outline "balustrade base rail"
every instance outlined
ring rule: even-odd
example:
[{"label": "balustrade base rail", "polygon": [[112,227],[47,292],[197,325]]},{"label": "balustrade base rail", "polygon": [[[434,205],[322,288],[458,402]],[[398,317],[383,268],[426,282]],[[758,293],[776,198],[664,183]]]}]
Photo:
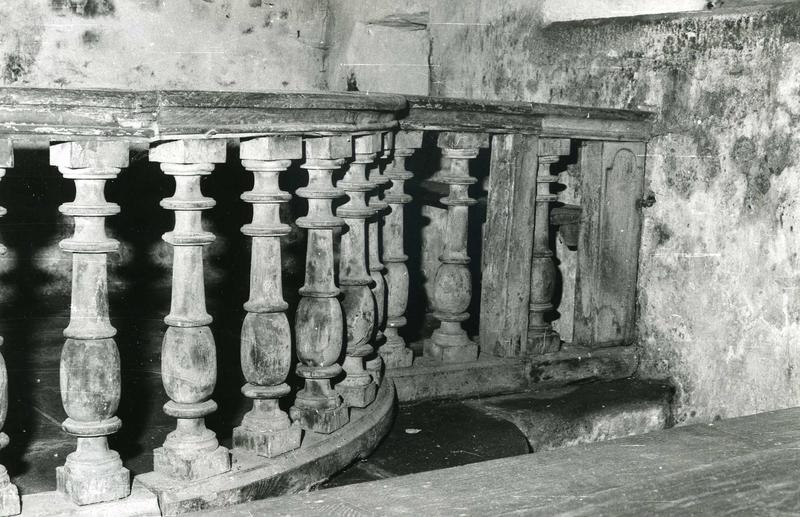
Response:
[{"label": "balustrade base rail", "polygon": [[367,409],[351,408],[349,424],[330,434],[306,432],[303,447],[275,458],[267,459],[245,451],[234,451],[231,471],[201,481],[187,482],[177,481],[154,472],[138,476],[134,479],[133,488],[144,487],[157,494],[162,515],[175,515],[203,509],[221,507],[262,498],[311,489],[355,461],[368,455],[388,432],[394,413],[395,390],[392,382],[384,382],[379,389],[375,401]]}]

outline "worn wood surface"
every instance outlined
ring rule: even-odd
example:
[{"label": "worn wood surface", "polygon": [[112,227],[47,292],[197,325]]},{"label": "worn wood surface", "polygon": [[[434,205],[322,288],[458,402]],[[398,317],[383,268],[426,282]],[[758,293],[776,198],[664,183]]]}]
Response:
[{"label": "worn wood surface", "polygon": [[[226,507],[235,504],[278,495],[306,491],[318,485],[353,462],[370,454],[389,430],[394,414],[395,391],[391,382],[383,382],[374,401],[368,409],[353,408],[350,424],[329,434],[310,433],[305,437],[301,448],[279,457],[268,459],[250,454],[240,454],[235,451],[234,467],[231,472],[189,485],[169,484],[169,480],[159,478],[158,473],[150,473],[137,477],[133,489],[137,490],[137,483],[146,481],[147,485],[161,487],[158,491],[159,503],[163,515],[175,515],[205,509]],[[229,512],[231,508],[222,508],[223,512]]]},{"label": "worn wood surface", "polygon": [[231,517],[258,515],[326,515],[494,515],[509,514],[532,515],[796,515],[800,510],[800,489],[795,479],[800,460],[800,410],[795,408],[703,425],[678,428],[621,439],[498,460],[258,502],[207,514]]},{"label": "worn wood surface", "polygon": [[538,166],[538,137],[520,134],[495,135],[492,140],[492,147],[487,222],[484,230],[482,286],[480,310],[480,347],[485,353],[503,357],[515,357],[524,353],[527,343],[528,321],[528,307],[530,296],[531,257],[533,246],[533,230],[535,219],[536,177],[534,173]]},{"label": "worn wood surface", "polygon": [[408,114],[399,122],[402,129],[414,130],[473,131],[495,133],[529,133],[552,137],[569,137],[594,139],[648,140],[653,115],[646,112],[625,110],[590,108],[563,105],[502,101],[485,101],[469,99],[407,96],[409,107]]},{"label": "worn wood surface", "polygon": [[470,175],[469,162],[477,157],[480,148],[489,146],[489,135],[480,133],[445,132],[439,135],[437,144],[442,150],[442,156],[449,159],[449,169],[443,170],[439,180],[449,186],[448,196],[440,201],[447,207],[446,231],[443,235],[443,250],[439,260],[440,264],[434,278],[433,295],[434,317],[440,321],[440,326],[434,332],[424,355],[445,362],[473,362],[478,356],[478,345],[471,340],[461,324],[470,317],[468,310],[472,296],[472,282],[469,267],[470,259],[467,249],[469,208],[478,202],[469,197],[468,187],[478,180]]},{"label": "worn wood surface", "polygon": [[401,131],[397,134],[391,163],[387,167],[385,175],[392,182],[385,194],[385,200],[389,206],[389,212],[385,217],[385,224],[383,230],[383,259],[386,265],[387,299],[386,342],[380,347],[379,352],[387,368],[408,367],[412,365],[413,353],[406,343],[399,330],[407,324],[405,315],[408,303],[409,287],[409,273],[406,264],[408,260],[404,247],[405,231],[404,205],[412,201],[412,197],[405,193],[405,182],[414,176],[407,169],[407,161],[422,144],[422,132]]},{"label": "worn wood surface", "polygon": [[569,345],[564,345],[560,351],[530,358],[530,387],[538,389],[546,389],[560,387],[575,383],[602,380],[610,380],[631,377],[636,371],[639,365],[640,357],[640,352],[635,346],[622,346],[594,349]]},{"label": "worn wood surface", "polygon": [[403,403],[424,400],[473,397],[516,392],[526,389],[529,381],[529,365],[525,360],[518,358],[499,358],[488,354],[473,362],[444,363],[423,357],[416,358],[412,367],[404,367],[387,370],[387,376],[393,380],[397,391],[398,400]]},{"label": "worn wood surface", "polygon": [[304,388],[298,392],[290,412],[292,418],[302,429],[323,433],[330,433],[344,426],[348,420],[348,410],[340,396],[331,386],[331,380],[343,371],[338,362],[342,351],[345,323],[339,298],[340,291],[335,282],[334,263],[334,229],[344,226],[342,219],[333,215],[331,205],[333,200],[344,196],[344,191],[332,185],[332,176],[353,153],[353,144],[348,136],[305,139],[306,162],[302,166],[308,170],[309,184],[296,190],[295,194],[308,200],[308,214],[295,220],[298,226],[308,230],[305,269],[305,282],[300,290],[301,298],[295,316],[296,351],[300,363],[295,372],[304,379]]},{"label": "worn wood surface", "polygon": [[14,138],[39,137],[43,140],[78,135],[88,136],[121,137],[131,140],[155,140],[181,136],[244,136],[278,132],[299,133],[325,133],[329,132],[390,129],[396,126],[396,113],[406,107],[404,96],[354,93],[251,92],[164,91],[88,90],[21,88],[0,87],[0,131]]},{"label": "worn wood surface", "polygon": [[586,142],[581,149],[582,221],[578,250],[578,268],[576,276],[574,331],[574,344],[595,347],[629,344],[634,340],[635,301],[639,250],[641,235],[641,217],[640,202],[643,195],[645,147],[644,143]]},{"label": "worn wood surface", "polygon": [[367,178],[367,170],[373,166],[381,147],[380,134],[373,133],[354,137],[354,160],[349,166],[345,177],[336,184],[348,197],[348,201],[337,209],[337,215],[344,220],[346,228],[341,237],[339,272],[339,284],[343,295],[341,299],[346,331],[344,368],[345,376],[335,387],[349,407],[365,407],[374,401],[377,385],[365,368],[365,357],[373,353],[373,346],[369,343],[375,332],[378,315],[376,299],[370,286],[373,280],[367,269],[367,219],[374,215],[374,210],[366,204],[368,193],[374,189],[374,183]]},{"label": "worn wood surface", "polygon": [[203,247],[214,241],[214,235],[202,228],[202,211],[215,207],[215,200],[202,195],[201,178],[211,174],[216,164],[225,161],[226,141],[197,139],[162,143],[150,150],[150,161],[160,162],[162,171],[176,182],[174,195],[161,201],[161,207],[175,212],[175,228],[161,237],[173,247],[171,304],[169,313],[163,320],[168,326],[163,339],[161,358],[161,373],[166,394],[170,399],[164,406],[165,413],[176,418],[176,429],[167,435],[163,446],[154,450],[154,470],[167,477],[189,482],[222,473],[230,469],[230,455],[227,448],[220,446],[215,433],[205,426],[205,417],[216,410],[217,405],[211,398],[217,379],[216,343],[210,328],[212,317],[207,313],[205,298]]},{"label": "worn wood surface", "polygon": [[243,166],[254,174],[254,188],[240,197],[254,206],[252,222],[243,226],[242,232],[252,238],[249,300],[244,305],[246,313],[241,332],[240,353],[242,372],[247,383],[242,388],[243,394],[253,400],[253,409],[243,417],[241,425],[233,429],[233,445],[266,457],[277,456],[300,446],[302,430],[297,426],[292,426],[288,416],[279,406],[279,400],[291,392],[286,380],[292,364],[292,343],[290,326],[285,312],[289,305],[283,299],[282,280],[281,237],[290,234],[290,227],[280,221],[280,206],[292,199],[290,194],[279,189],[279,175],[291,165],[292,161],[302,158],[303,149],[301,137],[292,136],[271,136],[241,142],[240,155]]},{"label": "worn wood surface", "polygon": [[129,472],[122,464],[119,454],[108,446],[108,436],[119,430],[122,424],[116,414],[121,394],[121,369],[119,352],[114,339],[117,330],[110,323],[108,300],[107,269],[107,254],[117,250],[119,242],[106,236],[105,218],[120,212],[119,206],[106,201],[104,193],[106,181],[114,179],[129,162],[128,144],[121,141],[84,140],[55,144],[50,149],[50,164],[58,167],[64,178],[75,182],[76,199],[58,207],[61,213],[75,219],[75,231],[73,236],[60,242],[60,248],[72,254],[72,293],[69,325],[64,331],[66,340],[62,349],[60,365],[60,388],[62,402],[68,417],[62,425],[64,430],[78,439],[76,451],[68,455],[64,466],[56,468],[57,490],[68,495],[75,504],[84,505],[124,498],[130,494]]},{"label": "worn wood surface", "polygon": [[134,141],[149,141],[175,137],[227,137],[285,133],[329,134],[333,132],[390,130],[403,118],[402,129],[495,132],[525,132],[557,137],[646,140],[649,134],[651,114],[644,112],[532,103],[454,99],[345,92],[246,92],[83,90],[0,87],[0,130],[13,138],[40,139],[74,136],[119,137]]},{"label": "worn wood surface", "polygon": [[538,171],[536,178],[537,186],[535,202],[535,219],[532,256],[531,261],[529,318],[528,327],[528,338],[526,354],[537,355],[559,351],[561,340],[560,335],[554,331],[552,324],[554,305],[553,301],[557,279],[557,272],[550,240],[550,205],[558,200],[558,195],[552,192],[551,184],[558,181],[558,177],[551,173],[551,166],[570,153],[570,139],[540,139]]},{"label": "worn wood surface", "polygon": [[[387,371],[387,375],[394,381],[399,402],[407,402],[434,399],[479,397],[497,394],[518,392],[530,389],[538,390],[558,388],[579,382],[622,379],[633,375],[639,363],[639,351],[633,346],[603,348],[594,350],[587,348],[569,346],[558,352],[532,357],[516,357],[500,358],[489,354],[481,355],[477,361],[457,363],[444,363],[423,357],[416,358],[413,367],[395,368]],[[421,344],[415,342],[414,347],[421,348]]]}]

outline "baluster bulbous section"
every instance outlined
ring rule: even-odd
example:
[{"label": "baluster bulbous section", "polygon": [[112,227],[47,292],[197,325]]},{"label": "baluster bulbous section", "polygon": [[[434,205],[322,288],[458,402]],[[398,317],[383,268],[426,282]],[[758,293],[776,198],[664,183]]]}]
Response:
[{"label": "baluster bulbous section", "polygon": [[469,176],[469,160],[476,158],[480,148],[488,145],[488,136],[481,134],[455,133],[444,133],[439,136],[438,145],[442,149],[443,157],[449,158],[449,167],[437,180],[449,185],[449,196],[440,200],[447,208],[447,215],[443,251],[434,281],[434,315],[440,322],[440,327],[435,330],[426,349],[427,355],[445,362],[465,362],[477,360],[478,346],[468,336],[461,323],[469,318],[468,308],[472,297],[471,273],[468,267],[470,259],[467,253],[468,221],[468,209],[477,202],[469,197],[468,187],[478,180]]},{"label": "baluster bulbous section", "polygon": [[285,312],[288,307],[282,296],[282,282],[281,237],[290,233],[290,227],[280,222],[280,206],[291,199],[291,195],[279,189],[279,174],[287,170],[293,160],[302,158],[302,138],[290,136],[270,136],[241,142],[240,157],[245,168],[254,174],[254,188],[240,197],[253,205],[253,218],[251,223],[242,227],[242,232],[252,238],[249,300],[243,305],[247,312],[241,332],[241,364],[246,383],[242,388],[242,393],[253,401],[253,408],[243,417],[241,425],[233,429],[233,443],[235,448],[247,450],[266,457],[273,457],[300,447],[302,431],[299,426],[292,425],[288,416],[279,406],[279,399],[290,393],[290,387],[285,382],[291,367],[291,332]]},{"label": "baluster bulbous section", "polygon": [[346,325],[346,355],[344,361],[345,378],[335,386],[347,405],[353,407],[367,407],[375,398],[377,387],[372,376],[365,368],[365,358],[374,352],[370,341],[375,330],[377,312],[375,298],[370,287],[372,280],[367,269],[366,221],[374,212],[366,203],[366,194],[373,189],[373,184],[367,179],[367,168],[372,165],[380,148],[380,134],[371,134],[353,137],[355,157],[343,179],[336,186],[342,188],[349,200],[337,210],[337,215],[343,218],[346,228],[341,239],[339,283],[343,294],[342,304]]},{"label": "baluster bulbous section", "polygon": [[[383,169],[385,162],[391,155],[395,135],[390,131],[382,134],[382,149],[380,155],[381,166],[374,168],[369,178],[373,186],[371,193],[368,197],[368,206],[372,211],[372,215],[367,221],[368,255],[368,265],[369,273],[372,279],[372,290],[376,305],[375,329],[373,335],[373,350],[380,350],[386,339],[384,334],[386,317],[387,293],[387,285],[385,275],[386,268],[381,261],[381,230],[389,205],[384,199],[384,191],[390,182]],[[383,361],[380,354],[374,354],[367,363],[367,367],[376,383],[380,384],[382,379]]]},{"label": "baluster bulbous section", "polygon": [[[0,515],[7,516],[20,514],[20,501],[17,487],[11,481],[5,466],[0,465]],[[8,413],[8,375],[5,360],[0,353],[0,429],[4,426]],[[0,140],[0,180],[4,177],[7,169],[14,167],[13,152],[13,146],[11,140]],[[5,448],[9,443],[10,439],[6,433],[0,432],[0,449]],[[0,256],[5,255],[8,250],[0,243]],[[0,206],[0,217],[6,214],[6,209]],[[0,347],[4,341],[0,336]]]},{"label": "baluster bulbous section", "polygon": [[348,408],[331,385],[331,379],[341,374],[342,368],[337,362],[342,350],[342,338],[344,334],[344,321],[334,274],[334,231],[345,223],[332,212],[332,201],[344,195],[343,190],[333,187],[332,174],[344,164],[344,159],[352,155],[352,143],[347,136],[306,138],[306,161],[303,167],[308,170],[310,184],[297,190],[295,194],[308,200],[308,214],[296,220],[297,225],[308,230],[305,275],[305,282],[300,291],[302,297],[298,305],[295,322],[297,353],[300,362],[295,372],[305,380],[303,389],[297,393],[294,406],[290,410],[291,418],[304,429],[320,433],[330,433],[344,426],[349,420]]},{"label": "baluster bulbous section", "polygon": [[404,205],[412,201],[412,197],[405,193],[404,183],[413,177],[412,173],[407,171],[406,161],[422,144],[422,132],[412,131],[399,131],[394,140],[393,160],[384,174],[391,180],[391,185],[384,198],[389,206],[389,211],[385,218],[383,233],[383,257],[386,267],[387,297],[387,316],[385,334],[386,340],[379,352],[387,368],[411,367],[413,360],[413,351],[407,347],[405,341],[398,331],[406,325],[406,314],[409,290],[409,275],[406,263],[408,258],[404,250]]},{"label": "baluster bulbous section", "polygon": [[230,454],[225,447],[220,446],[215,434],[205,426],[205,417],[216,410],[217,404],[210,398],[216,383],[217,371],[215,342],[209,326],[213,318],[206,312],[203,265],[203,247],[214,241],[214,235],[202,229],[202,212],[215,206],[215,200],[202,196],[200,182],[202,177],[211,173],[215,163],[225,163],[226,142],[222,140],[178,140],[159,144],[150,150],[150,161],[159,162],[164,173],[174,178],[176,188],[174,196],[161,200],[161,207],[175,212],[175,226],[173,231],[164,234],[163,239],[173,247],[172,295],[170,312],[164,320],[168,327],[163,340],[161,359],[162,379],[165,390],[170,399],[164,406],[165,413],[177,419],[176,430],[169,433],[162,447],[154,450],[154,471],[177,480],[196,480],[222,473],[230,470]]},{"label": "baluster bulbous section", "polygon": [[551,318],[555,308],[553,301],[556,286],[557,270],[553,252],[550,247],[550,205],[558,200],[558,195],[551,192],[551,184],[558,182],[558,176],[551,173],[551,166],[570,153],[571,141],[567,139],[540,139],[538,152],[537,191],[535,207],[535,222],[531,266],[530,301],[528,325],[528,349],[531,354],[537,355],[555,352],[560,349],[561,341],[560,335],[553,329]]},{"label": "baluster bulbous section", "polygon": [[120,356],[114,338],[116,331],[109,318],[107,276],[107,254],[118,250],[118,242],[106,236],[105,218],[119,213],[119,206],[105,201],[104,190],[106,181],[116,178],[122,168],[128,166],[129,152],[127,143],[95,140],[55,144],[50,147],[50,164],[58,167],[63,177],[75,181],[76,199],[59,207],[60,213],[74,218],[74,235],[60,242],[61,249],[72,254],[72,297],[69,323],[64,332],[66,340],[62,350],[60,366],[60,387],[63,406],[68,417],[62,425],[64,431],[77,438],[76,451],[68,455],[64,466],[56,468],[57,488],[79,506],[124,498],[130,494],[129,472],[123,465],[118,453],[108,448],[108,436],[121,428],[121,420],[115,415],[121,396]]}]

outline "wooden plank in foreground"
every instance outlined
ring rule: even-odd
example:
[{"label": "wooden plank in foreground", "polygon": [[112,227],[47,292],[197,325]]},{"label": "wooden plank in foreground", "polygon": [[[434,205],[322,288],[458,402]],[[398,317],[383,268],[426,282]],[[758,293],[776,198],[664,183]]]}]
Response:
[{"label": "wooden plank in foreground", "polygon": [[512,513],[523,515],[640,515],[800,514],[800,485],[796,479],[800,456],[800,407],[705,425],[690,426],[622,439],[479,463],[470,465],[256,502],[202,514],[229,517],[260,515],[306,516],[373,515],[493,515]]}]

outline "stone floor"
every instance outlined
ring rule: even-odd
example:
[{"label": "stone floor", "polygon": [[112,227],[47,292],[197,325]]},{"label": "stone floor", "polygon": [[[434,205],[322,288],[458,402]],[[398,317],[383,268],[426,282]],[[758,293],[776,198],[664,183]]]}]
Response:
[{"label": "stone floor", "polygon": [[681,427],[626,438],[495,460],[469,465],[253,502],[202,514],[208,516],[241,517],[257,515],[304,516],[404,515],[449,516],[517,515],[536,516],[566,515],[574,516],[709,515],[800,515],[800,484],[796,481],[800,461],[800,407],[706,424]]},{"label": "stone floor", "polygon": [[584,443],[588,443],[660,430],[671,425],[669,413],[672,390],[668,385],[629,380],[591,383],[558,390],[455,401],[427,402],[400,408],[394,425],[389,434],[370,457],[355,464],[326,483],[325,488],[410,474]]}]

